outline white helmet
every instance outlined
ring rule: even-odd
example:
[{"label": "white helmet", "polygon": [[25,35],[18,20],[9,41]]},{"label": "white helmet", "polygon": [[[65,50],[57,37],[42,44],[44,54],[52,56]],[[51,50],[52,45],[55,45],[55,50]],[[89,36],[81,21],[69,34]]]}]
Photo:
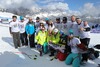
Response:
[{"label": "white helmet", "polygon": [[60,31],[56,28],[54,30],[54,32],[58,33],[56,32]]}]

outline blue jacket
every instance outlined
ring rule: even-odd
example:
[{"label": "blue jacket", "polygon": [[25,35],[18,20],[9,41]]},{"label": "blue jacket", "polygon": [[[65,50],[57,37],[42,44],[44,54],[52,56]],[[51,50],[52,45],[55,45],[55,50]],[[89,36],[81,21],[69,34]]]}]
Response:
[{"label": "blue jacket", "polygon": [[31,23],[27,23],[26,28],[25,29],[26,33],[31,35],[35,33],[35,26],[33,22]]}]

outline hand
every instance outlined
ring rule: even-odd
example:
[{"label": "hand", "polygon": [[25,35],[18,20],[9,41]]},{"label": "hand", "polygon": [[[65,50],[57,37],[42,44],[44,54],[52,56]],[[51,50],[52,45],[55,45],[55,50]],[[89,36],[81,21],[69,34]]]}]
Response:
[{"label": "hand", "polygon": [[49,42],[50,43],[52,43],[51,39]]},{"label": "hand", "polygon": [[80,30],[82,31],[86,30],[85,29],[81,27]]}]

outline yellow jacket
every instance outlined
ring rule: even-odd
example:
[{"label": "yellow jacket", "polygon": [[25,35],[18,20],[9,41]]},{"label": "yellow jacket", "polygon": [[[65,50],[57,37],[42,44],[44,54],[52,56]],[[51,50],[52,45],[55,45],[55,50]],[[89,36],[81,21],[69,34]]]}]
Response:
[{"label": "yellow jacket", "polygon": [[52,35],[49,35],[48,31],[47,34],[47,42],[51,41],[52,39]]},{"label": "yellow jacket", "polygon": [[54,35],[52,36],[52,40],[51,40],[54,44],[58,44],[60,40],[60,34],[58,32],[56,36]]},{"label": "yellow jacket", "polygon": [[36,37],[37,43],[41,45],[43,45],[46,41],[47,36],[47,32],[45,31],[46,32],[39,31],[37,36]]}]

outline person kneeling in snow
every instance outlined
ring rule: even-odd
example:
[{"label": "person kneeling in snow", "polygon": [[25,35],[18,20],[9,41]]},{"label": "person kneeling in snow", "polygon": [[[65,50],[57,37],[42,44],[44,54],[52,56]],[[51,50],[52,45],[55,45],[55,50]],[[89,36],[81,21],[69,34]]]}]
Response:
[{"label": "person kneeling in snow", "polygon": [[80,42],[81,41],[77,38],[72,35],[74,34],[70,34],[69,37],[70,40],[68,45],[71,47],[71,51],[72,53],[68,55],[68,56],[65,61],[66,64],[69,65],[72,63],[73,67],[80,67],[81,57],[81,55],[79,51],[77,46],[82,43]]},{"label": "person kneeling in snow", "polygon": [[47,53],[47,50],[45,50],[49,47],[47,47],[48,45],[46,41],[47,35],[47,31],[46,33],[45,28],[44,25],[38,33],[36,37],[37,43],[37,49],[39,50],[40,54],[41,57],[42,55],[42,51],[45,53]]},{"label": "person kneeling in snow", "polygon": [[58,44],[60,40],[60,34],[58,30],[59,29],[54,28],[56,29],[53,30],[54,32],[50,41],[49,40],[49,44],[50,48],[49,47],[51,54],[48,56],[52,57],[50,56],[54,56],[54,54],[58,46]]}]

